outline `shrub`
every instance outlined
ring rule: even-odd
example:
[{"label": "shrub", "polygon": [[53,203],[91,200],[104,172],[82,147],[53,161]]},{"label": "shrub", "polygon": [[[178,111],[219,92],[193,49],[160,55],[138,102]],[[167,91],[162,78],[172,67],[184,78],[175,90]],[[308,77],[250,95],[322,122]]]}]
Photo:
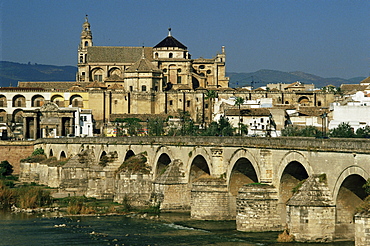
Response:
[{"label": "shrub", "polygon": [[133,173],[139,173],[146,174],[150,173],[150,168],[146,165],[147,159],[144,152],[136,155],[132,156],[123,162],[119,168],[118,167],[117,173],[123,171],[125,171]]},{"label": "shrub", "polygon": [[49,191],[45,191],[42,187],[32,186],[26,186],[18,188],[15,192],[15,202],[17,206],[17,207],[24,208],[34,208],[49,205],[52,203],[52,199]]},{"label": "shrub", "polygon": [[3,177],[11,175],[13,172],[13,167],[6,159],[5,161],[1,161],[0,164],[0,178]]},{"label": "shrub", "polygon": [[6,186],[4,181],[2,180],[0,180],[0,208],[4,209],[5,208],[9,208],[12,203],[14,200],[14,194],[12,190],[10,188]]},{"label": "shrub", "polygon": [[69,202],[69,204],[67,208],[67,213],[72,214],[90,214],[95,213],[95,210],[89,206],[88,207],[85,203],[85,198],[83,197],[72,197]]}]

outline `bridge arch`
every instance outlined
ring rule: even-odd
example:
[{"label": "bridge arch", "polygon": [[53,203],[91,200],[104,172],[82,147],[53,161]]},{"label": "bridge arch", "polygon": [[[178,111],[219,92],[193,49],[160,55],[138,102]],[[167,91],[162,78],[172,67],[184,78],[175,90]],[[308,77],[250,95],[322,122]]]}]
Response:
[{"label": "bridge arch", "polygon": [[67,158],[66,153],[63,151],[61,151],[59,156],[59,160]]},{"label": "bridge arch", "polygon": [[241,187],[245,184],[250,183],[259,182],[260,178],[260,169],[258,163],[256,159],[250,152],[245,149],[237,149],[232,155],[228,163],[228,169],[226,174],[229,191],[232,195],[236,197],[239,189]]},{"label": "bridge arch", "polygon": [[193,181],[194,180],[204,175],[211,175],[211,172],[209,166],[209,161],[208,163],[204,156],[199,154],[200,155],[196,155],[192,160],[189,171],[188,176],[189,174],[189,183],[190,185]]},{"label": "bridge arch", "polygon": [[284,223],[286,222],[286,203],[293,195],[293,188],[297,187],[300,182],[308,178],[313,172],[312,167],[306,157],[302,153],[295,151],[290,151],[283,157],[278,168],[278,174],[276,178],[279,179],[277,183],[279,198],[278,212],[280,213],[281,222]]},{"label": "bridge arch", "polygon": [[307,158],[300,152],[296,151],[289,151],[287,154],[286,153],[280,162],[280,163],[278,167],[277,176],[276,176],[279,180],[278,179],[278,184],[280,184],[281,178],[284,172],[285,172],[288,165],[294,162],[297,163],[301,164],[302,166],[306,171],[309,177],[313,172],[313,169]]},{"label": "bridge arch", "polygon": [[335,183],[333,193],[333,200],[335,201],[337,200],[339,191],[342,186],[343,182],[350,176],[353,175],[357,175],[362,177],[365,181],[370,178],[370,174],[362,168],[358,166],[352,166],[348,167],[341,172]]},{"label": "bridge arch", "polygon": [[354,216],[356,212],[356,209],[366,197],[367,195],[363,186],[366,182],[370,175],[365,170],[358,166],[351,166],[342,171],[342,172],[336,181],[333,193],[333,199],[336,205],[336,216],[335,220],[336,226],[336,237],[338,238],[353,239],[355,234],[354,221]]},{"label": "bridge arch", "polygon": [[[200,174],[200,170],[203,170],[203,174],[208,173],[206,174],[211,175],[213,174],[211,156],[204,148],[195,148],[194,150],[189,153],[189,157],[186,170],[187,170],[186,175],[188,175],[187,180],[188,178],[189,184],[196,178],[200,177],[202,174]],[[194,174],[198,173],[198,175]]]},{"label": "bridge arch", "polygon": [[134,151],[130,149],[130,151],[129,149],[126,153],[123,161],[125,161],[131,157],[135,155]]},{"label": "bridge arch", "polygon": [[167,167],[174,159],[171,151],[168,147],[164,146],[161,146],[157,149],[153,164],[152,170],[154,175],[154,179],[158,177],[160,174],[164,172],[164,171]]}]

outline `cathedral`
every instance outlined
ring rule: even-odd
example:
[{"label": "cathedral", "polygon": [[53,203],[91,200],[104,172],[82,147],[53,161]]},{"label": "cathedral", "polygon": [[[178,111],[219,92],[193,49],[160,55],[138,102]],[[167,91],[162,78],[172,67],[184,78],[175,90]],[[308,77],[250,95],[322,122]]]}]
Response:
[{"label": "cathedral", "polygon": [[207,90],[227,89],[229,80],[226,76],[225,62],[226,56],[224,47],[221,48],[221,53],[210,59],[199,58],[192,59],[187,47],[171,35],[171,29],[167,30],[169,35],[153,47],[126,47],[94,46],[92,32],[87,17],[82,26],[81,39],[78,49],[78,70],[76,78],[77,84],[88,92],[88,107],[92,109],[98,128],[103,126],[117,118],[134,117],[143,118],[158,115],[176,116],[179,110],[190,112],[192,119],[200,124],[211,120],[206,112],[210,110],[209,103],[204,97]]},{"label": "cathedral", "polygon": [[[229,79],[226,75],[226,60],[225,47],[221,46],[221,51],[212,58],[192,58],[187,47],[173,36],[170,28],[167,36],[153,47],[132,47],[94,46],[92,33],[90,24],[86,15],[81,32],[77,53],[77,65],[78,69],[75,81],[67,82],[54,81],[44,82],[19,82],[17,87],[0,88],[0,133],[4,132],[15,138],[26,139],[36,139],[42,137],[84,136],[93,136],[93,133],[107,135],[107,129],[114,129],[114,122],[127,118],[138,118],[143,121],[156,118],[178,117],[181,112],[189,112],[192,121],[197,125],[205,125],[215,120],[217,114],[224,114],[229,108],[234,106],[223,102],[240,96],[246,101],[253,101],[260,102],[265,99],[271,100],[271,107],[277,107],[281,109],[298,106],[313,107],[328,107],[330,102],[334,101],[333,94],[310,91],[297,84],[292,90],[280,90],[279,88],[250,90],[246,88],[229,88]],[[251,116],[254,121],[255,116]]]}]

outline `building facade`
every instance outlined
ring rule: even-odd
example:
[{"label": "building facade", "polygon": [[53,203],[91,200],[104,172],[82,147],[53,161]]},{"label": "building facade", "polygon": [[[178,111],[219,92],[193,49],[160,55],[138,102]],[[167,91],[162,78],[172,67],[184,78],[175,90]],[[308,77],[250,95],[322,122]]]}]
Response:
[{"label": "building facade", "polygon": [[[168,35],[161,41],[152,47],[127,47],[95,46],[90,24],[86,16],[82,29],[77,54],[77,68],[76,81],[66,82],[19,82],[18,87],[12,88],[0,88],[0,120],[1,128],[10,132],[20,132],[25,124],[32,129],[41,126],[40,122],[33,124],[31,119],[24,124],[23,113],[40,109],[45,104],[51,102],[62,108],[72,107],[84,110],[91,110],[96,133],[104,134],[108,126],[117,118],[128,118],[138,115],[152,117],[158,115],[176,116],[181,111],[188,111],[193,121],[199,125],[208,123],[213,120],[213,104],[218,101],[227,100],[232,97],[242,97],[246,100],[263,100],[267,98],[271,101],[273,106],[280,105],[328,107],[334,98],[332,93],[323,93],[319,91],[260,90],[241,90],[229,88],[229,79],[226,75],[226,56],[225,47],[221,46],[221,52],[212,58],[192,58],[186,46],[173,37],[171,29],[168,30]],[[90,131],[80,129],[72,119],[70,131],[62,130],[57,133],[77,135]],[[29,130],[22,132],[28,132],[29,138],[45,136],[39,128],[36,135]],[[215,91],[217,98],[209,98],[206,93],[211,90]]]}]

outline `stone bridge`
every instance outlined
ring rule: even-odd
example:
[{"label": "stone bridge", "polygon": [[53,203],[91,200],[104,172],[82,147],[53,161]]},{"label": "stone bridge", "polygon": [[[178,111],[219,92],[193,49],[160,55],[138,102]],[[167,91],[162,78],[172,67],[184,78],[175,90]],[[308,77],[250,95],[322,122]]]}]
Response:
[{"label": "stone bridge", "polygon": [[[236,219],[237,229],[245,231],[262,231],[281,230],[287,225],[295,236],[302,241],[330,241],[337,238],[346,239],[354,239],[354,215],[358,206],[367,195],[363,186],[370,177],[370,140],[358,139],[270,138],[219,137],[125,137],[121,138],[84,138],[40,139],[35,141],[35,148],[42,148],[48,157],[56,157],[57,159],[70,158],[63,167],[46,167],[47,171],[38,171],[38,179],[51,186],[58,187],[67,192],[100,198],[112,198],[120,203],[128,196],[139,204],[160,202],[162,209],[189,209],[193,218],[202,219]],[[120,167],[129,157],[143,155],[150,168],[150,173],[139,174],[124,172]],[[33,169],[42,168],[25,163],[21,176],[26,181]]]}]

